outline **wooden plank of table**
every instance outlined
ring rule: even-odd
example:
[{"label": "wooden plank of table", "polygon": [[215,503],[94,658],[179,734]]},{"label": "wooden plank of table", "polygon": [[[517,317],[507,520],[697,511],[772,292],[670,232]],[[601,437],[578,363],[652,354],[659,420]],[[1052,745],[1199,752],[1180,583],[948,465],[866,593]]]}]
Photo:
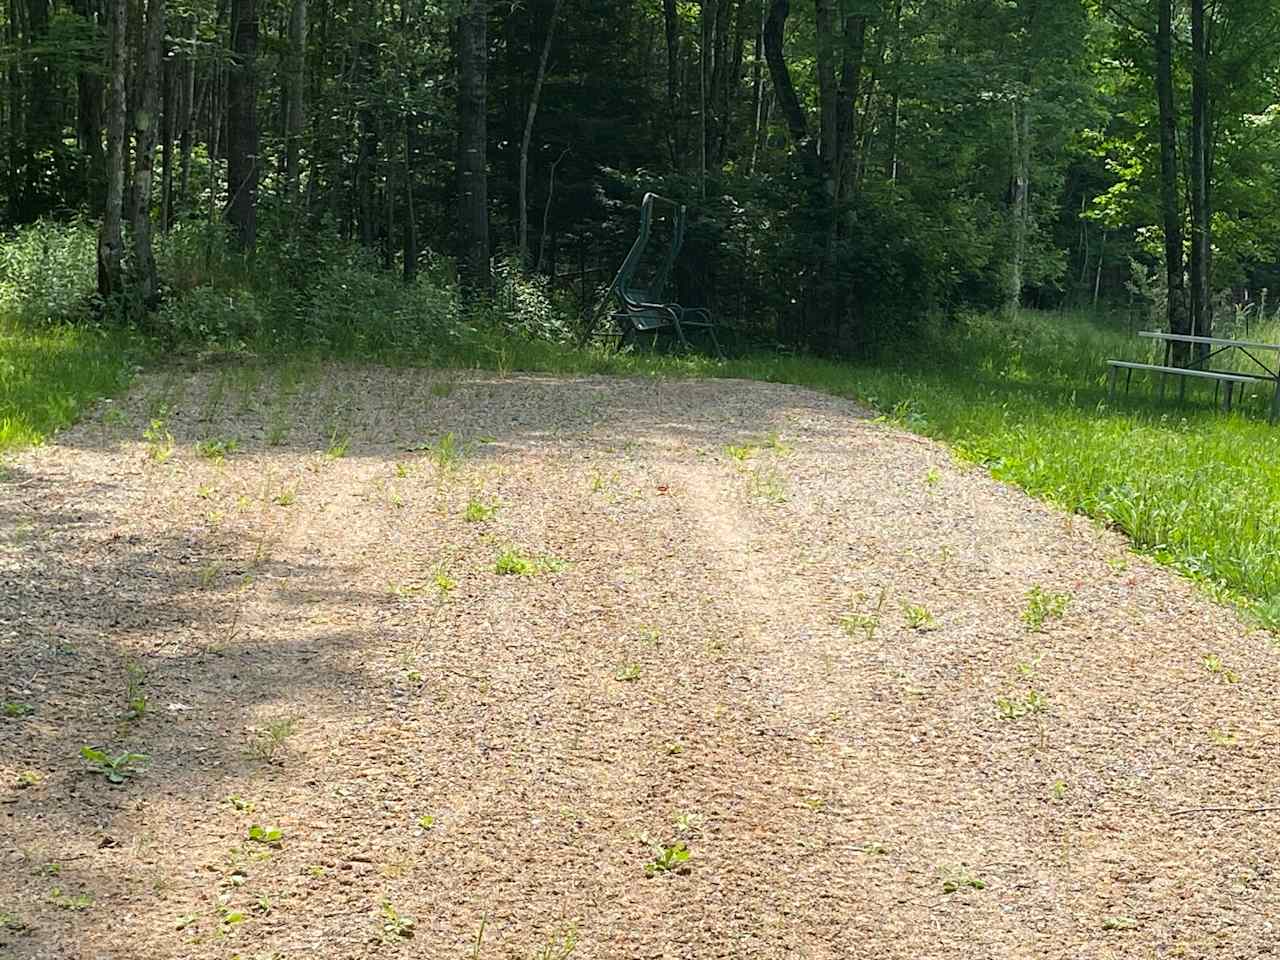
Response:
[{"label": "wooden plank of table", "polygon": [[1246,348],[1280,351],[1280,344],[1273,344],[1251,341],[1244,341],[1168,333],[1160,331],[1140,331],[1137,336],[1166,341],[1174,341]]}]

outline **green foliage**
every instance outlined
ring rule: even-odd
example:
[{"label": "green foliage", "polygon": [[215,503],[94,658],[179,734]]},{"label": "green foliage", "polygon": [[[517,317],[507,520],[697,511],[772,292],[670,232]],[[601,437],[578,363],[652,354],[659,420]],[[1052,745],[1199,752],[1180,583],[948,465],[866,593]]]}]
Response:
[{"label": "green foliage", "polygon": [[1046,592],[1038,584],[1028,592],[1026,605],[1021,616],[1023,622],[1029,631],[1039,631],[1047,619],[1062,619],[1070,601],[1070,594]]},{"label": "green foliage", "polygon": [[29,704],[19,701],[11,701],[5,700],[0,708],[0,712],[7,718],[16,719],[28,716],[35,712],[35,708]]},{"label": "green foliage", "polygon": [[77,219],[67,223],[41,221],[22,227],[10,238],[0,238],[0,315],[25,326],[42,326],[64,323],[83,323],[91,318],[96,287],[96,228],[86,221]]},{"label": "green foliage", "polygon": [[673,873],[686,873],[689,869],[688,863],[691,855],[686,843],[682,841],[677,841],[671,844],[653,844],[653,859],[645,864],[644,869],[646,876],[651,878],[662,874]]},{"label": "green foliage", "polygon": [[255,824],[250,826],[247,836],[250,841],[261,844],[277,847],[282,846],[283,838],[283,832],[278,828],[270,828]]},{"label": "green foliage", "polygon": [[80,754],[90,772],[101,774],[110,784],[121,785],[140,772],[139,764],[147,760],[147,755],[129,752],[123,752],[113,756],[105,750],[84,745],[80,750]]},{"label": "green foliage", "polygon": [[465,510],[464,518],[467,523],[481,523],[493,518],[498,509],[498,504],[491,502],[487,503],[473,497],[469,501]]},{"label": "green foliage", "polygon": [[416,922],[414,918],[400,914],[389,900],[382,903],[382,931],[385,938],[392,940],[400,940],[411,939],[415,934]]}]

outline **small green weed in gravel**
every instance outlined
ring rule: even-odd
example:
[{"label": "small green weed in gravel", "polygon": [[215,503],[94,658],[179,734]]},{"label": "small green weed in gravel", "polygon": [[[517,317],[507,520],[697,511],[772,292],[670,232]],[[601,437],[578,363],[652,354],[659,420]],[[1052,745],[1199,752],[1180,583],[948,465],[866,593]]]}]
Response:
[{"label": "small green weed in gravel", "polygon": [[126,686],[126,706],[129,719],[140,720],[146,715],[148,704],[148,699],[144,691],[146,680],[145,669],[135,661],[129,661],[125,663]]},{"label": "small green weed in gravel", "polygon": [[80,754],[90,772],[102,775],[109,784],[122,785],[141,771],[140,764],[148,760],[147,755],[129,752],[123,752],[113,756],[107,750],[86,746],[80,749]]},{"label": "small green weed in gravel", "polygon": [[277,717],[268,722],[267,727],[258,729],[250,741],[250,751],[253,756],[267,763],[274,763],[286,745],[288,739],[296,733],[297,717]]},{"label": "small green weed in gravel", "polygon": [[1227,668],[1219,656],[1212,654],[1208,654],[1202,659],[1206,670],[1214,677],[1215,681],[1223,681],[1229,684],[1235,684],[1240,682],[1241,678],[1240,674]]},{"label": "small green weed in gravel", "polygon": [[1111,916],[1103,919],[1102,924],[1102,929],[1106,931],[1128,931],[1136,929],[1139,925],[1135,918],[1126,916]]},{"label": "small green weed in gravel", "polygon": [[971,889],[980,891],[986,889],[986,883],[964,864],[959,867],[944,872],[942,879],[943,892],[949,894],[957,892],[963,889]]},{"label": "small green weed in gravel", "polygon": [[785,479],[779,471],[771,467],[759,467],[751,471],[748,480],[748,490],[751,497],[776,505],[784,503],[788,500],[788,493]]},{"label": "small green weed in gravel", "polygon": [[6,718],[16,719],[28,716],[35,712],[35,708],[29,704],[19,701],[4,701],[0,711]]},{"label": "small green weed in gravel", "polygon": [[414,918],[400,914],[389,900],[382,903],[382,921],[381,928],[385,939],[389,941],[412,939],[415,933],[416,922]]},{"label": "small green weed in gravel", "polygon": [[1037,690],[1031,689],[1023,698],[1000,696],[994,700],[998,712],[1003,719],[1013,720],[1027,715],[1043,713],[1048,710],[1048,702],[1046,697]]},{"label": "small green weed in gravel", "polygon": [[563,561],[549,556],[536,557],[527,554],[514,547],[507,547],[502,550],[495,561],[494,572],[500,575],[534,576],[543,573],[557,572],[565,567]]},{"label": "small green weed in gravel", "polygon": [[651,846],[653,858],[643,866],[645,875],[652,878],[662,874],[675,873],[687,873],[689,869],[689,862],[691,854],[685,841],[676,841],[671,844],[655,844]]},{"label": "small green weed in gravel", "polygon": [[343,431],[340,427],[336,426],[331,429],[328,443],[325,453],[326,459],[335,460],[345,457],[349,451],[351,440],[350,432]]},{"label": "small green weed in gravel", "polygon": [[211,438],[197,442],[195,450],[198,456],[216,463],[222,463],[239,449],[239,441],[234,438]]},{"label": "small green weed in gravel", "polygon": [[470,451],[471,445],[462,443],[453,432],[447,432],[434,442],[423,445],[428,458],[435,466],[440,473],[448,473],[457,468]]},{"label": "small green weed in gravel", "polygon": [[248,833],[248,840],[255,843],[276,847],[282,846],[283,838],[283,833],[281,829],[254,824],[250,826]]},{"label": "small green weed in gravel", "polygon": [[925,632],[937,629],[939,625],[935,615],[924,605],[904,604],[903,613],[905,621],[908,627],[919,632]]},{"label": "small green weed in gravel", "polygon": [[283,507],[288,507],[294,504],[297,498],[295,488],[289,487],[282,490],[273,497],[273,502],[277,505]]},{"label": "small green weed in gravel", "polygon": [[632,663],[620,666],[614,673],[614,680],[621,682],[633,682],[639,679],[641,675],[641,669],[638,664]]},{"label": "small green weed in gravel", "polygon": [[49,900],[54,906],[73,911],[83,911],[92,906],[94,899],[91,894],[83,894],[69,895],[63,892],[60,887],[55,886],[50,890]]},{"label": "small green weed in gravel", "polygon": [[464,518],[467,523],[483,523],[493,518],[498,509],[498,504],[491,502],[485,502],[473,497],[469,501],[465,510]]},{"label": "small green weed in gravel", "polygon": [[873,640],[880,623],[880,618],[887,595],[887,591],[881,588],[875,606],[868,612],[856,612],[844,615],[840,619],[840,626],[848,636],[853,636],[860,633],[865,641],[869,643]]},{"label": "small green weed in gravel", "polygon": [[171,458],[174,448],[174,439],[172,434],[167,428],[167,422],[163,416],[152,418],[142,437],[147,444],[148,458],[158,464],[163,464]]},{"label": "small green weed in gravel", "polygon": [[1029,631],[1039,631],[1047,620],[1060,619],[1064,616],[1070,601],[1070,595],[1066,593],[1057,593],[1047,592],[1037,585],[1028,592],[1026,605],[1020,617]]}]

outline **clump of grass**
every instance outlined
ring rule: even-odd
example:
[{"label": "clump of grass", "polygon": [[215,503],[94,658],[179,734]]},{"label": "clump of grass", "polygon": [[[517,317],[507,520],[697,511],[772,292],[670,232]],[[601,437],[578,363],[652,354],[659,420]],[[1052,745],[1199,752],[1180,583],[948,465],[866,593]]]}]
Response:
[{"label": "clump of grass", "polygon": [[275,717],[264,727],[256,729],[251,736],[249,743],[250,755],[266,763],[275,763],[279,758],[289,739],[296,733],[298,720],[294,717]]},{"label": "clump of grass", "polygon": [[786,480],[779,471],[771,467],[758,467],[750,472],[748,479],[748,490],[751,497],[777,505],[787,501],[788,495]]},{"label": "clump of grass", "polygon": [[843,615],[839,622],[842,629],[849,636],[861,634],[866,642],[871,642],[879,626],[881,615],[887,595],[885,588],[880,590],[876,604],[869,612],[855,612]]},{"label": "clump of grass", "polygon": [[494,572],[500,575],[533,576],[545,573],[558,572],[564,568],[564,562],[552,556],[536,556],[525,553],[514,547],[507,547],[502,549],[495,561]]}]

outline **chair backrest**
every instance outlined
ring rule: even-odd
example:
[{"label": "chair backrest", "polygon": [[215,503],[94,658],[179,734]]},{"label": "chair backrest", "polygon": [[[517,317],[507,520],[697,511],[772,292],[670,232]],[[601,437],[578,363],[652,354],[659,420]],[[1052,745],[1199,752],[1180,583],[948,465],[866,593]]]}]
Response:
[{"label": "chair backrest", "polygon": [[[683,245],[687,210],[684,205],[652,193],[646,193],[641,204],[640,228],[637,237],[613,281],[611,291],[624,305],[633,309],[661,301],[677,257]],[[672,236],[660,265],[651,282],[644,289],[634,286],[636,275],[650,241],[656,208],[673,217]]]}]

